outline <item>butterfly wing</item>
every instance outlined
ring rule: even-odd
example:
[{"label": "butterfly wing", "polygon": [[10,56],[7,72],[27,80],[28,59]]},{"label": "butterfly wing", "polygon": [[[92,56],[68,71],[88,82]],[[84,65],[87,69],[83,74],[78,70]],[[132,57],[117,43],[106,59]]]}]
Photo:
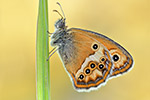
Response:
[{"label": "butterfly wing", "polygon": [[113,65],[111,57],[107,48],[104,46],[98,41],[92,37],[87,35],[86,35],[85,31],[80,32],[82,31],[75,29],[70,29],[67,31],[68,35],[69,36],[66,36],[68,42],[59,48],[59,54],[64,64],[67,71],[71,77],[71,78],[76,89],[85,90],[97,89],[95,88],[98,86],[100,87],[106,80],[109,76]]},{"label": "butterfly wing", "polygon": [[133,59],[132,57],[127,50],[117,43],[109,38],[101,34],[94,32],[86,30],[79,29],[75,28],[71,29],[74,31],[78,31],[79,32],[87,35],[94,38],[95,39],[105,46],[109,51],[109,52],[111,55],[114,66],[112,70],[112,72],[110,76],[110,77],[120,75],[126,72],[130,69],[132,68],[133,63]]}]

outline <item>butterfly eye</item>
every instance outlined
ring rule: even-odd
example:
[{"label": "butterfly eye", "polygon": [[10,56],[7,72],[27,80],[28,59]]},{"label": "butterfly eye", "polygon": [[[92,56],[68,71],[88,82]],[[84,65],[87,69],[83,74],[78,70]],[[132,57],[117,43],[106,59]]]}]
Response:
[{"label": "butterfly eye", "polygon": [[104,64],[100,63],[98,66],[98,67],[100,70],[104,69],[105,65],[104,67]]},{"label": "butterfly eye", "polygon": [[92,50],[96,51],[99,47],[100,46],[96,43],[93,43],[91,49],[92,47]]},{"label": "butterfly eye", "polygon": [[84,69],[85,76],[86,75],[90,75],[91,73],[91,69],[87,67],[87,68]]},{"label": "butterfly eye", "polygon": [[119,60],[119,57],[116,53],[114,56],[113,54],[113,59],[115,62]]}]

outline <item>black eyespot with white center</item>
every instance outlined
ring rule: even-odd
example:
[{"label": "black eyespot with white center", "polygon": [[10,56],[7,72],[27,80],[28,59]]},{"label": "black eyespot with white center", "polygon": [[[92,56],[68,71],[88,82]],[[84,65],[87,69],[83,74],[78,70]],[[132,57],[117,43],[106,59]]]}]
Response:
[{"label": "black eyespot with white center", "polygon": [[95,64],[93,63],[91,63],[90,66],[91,68],[95,68]]},{"label": "black eyespot with white center", "polygon": [[113,54],[113,59],[115,62],[119,60],[119,56],[115,54],[114,56]]},{"label": "black eyespot with white center", "polygon": [[82,79],[80,80],[84,79],[84,75],[82,73],[79,77],[79,79]]},{"label": "black eyespot with white center", "polygon": [[92,48],[95,50],[99,49],[98,48],[98,45],[97,44],[93,44]]},{"label": "black eyespot with white center", "polygon": [[104,65],[103,64],[99,64],[98,68],[99,67],[101,69],[105,68],[104,67]]},{"label": "black eyespot with white center", "polygon": [[91,73],[90,72],[90,69],[86,69],[85,72],[87,74]]}]

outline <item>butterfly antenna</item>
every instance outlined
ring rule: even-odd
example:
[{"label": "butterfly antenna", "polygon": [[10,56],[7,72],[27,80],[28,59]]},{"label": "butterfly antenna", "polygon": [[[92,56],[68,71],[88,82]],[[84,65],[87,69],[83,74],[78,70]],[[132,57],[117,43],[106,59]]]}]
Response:
[{"label": "butterfly antenna", "polygon": [[59,2],[55,3],[58,4],[63,14],[64,18],[65,20],[66,18],[64,12],[60,3]]},{"label": "butterfly antenna", "polygon": [[[56,49],[56,47],[49,52],[50,55],[49,56],[47,60],[48,61],[52,55],[58,50],[59,48]],[[51,53],[51,54],[50,53]]]},{"label": "butterfly antenna", "polygon": [[63,18],[63,16],[56,10],[52,10],[57,13],[61,16],[62,20]]}]

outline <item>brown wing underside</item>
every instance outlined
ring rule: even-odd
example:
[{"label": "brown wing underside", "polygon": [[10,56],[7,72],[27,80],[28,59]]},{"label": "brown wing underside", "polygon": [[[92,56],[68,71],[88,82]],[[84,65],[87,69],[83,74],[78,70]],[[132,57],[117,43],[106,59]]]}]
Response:
[{"label": "brown wing underside", "polygon": [[113,57],[117,55],[119,58],[117,61],[113,60],[114,65],[113,71],[111,76],[115,76],[123,73],[127,71],[132,67],[133,63],[133,59],[131,55],[121,46],[117,43],[107,37],[97,33],[85,30],[78,29],[72,28],[71,31],[74,31],[78,33],[82,33],[84,35],[82,36],[87,35],[95,39],[105,46],[109,51],[110,55],[111,53],[112,59],[114,58]]},{"label": "brown wing underside", "polygon": [[[67,50],[69,49],[65,48],[65,52],[67,52],[67,54],[71,54],[71,56],[69,56],[69,58],[62,59],[64,63],[66,61],[66,59],[72,59],[65,63],[63,64],[66,66],[65,67],[71,76],[75,87],[78,89],[88,89],[92,87],[102,86],[100,85],[105,82],[108,77],[110,77],[118,75],[124,73],[129,70],[132,66],[133,62],[132,56],[121,46],[112,40],[107,37],[97,33],[85,30],[78,29],[72,28],[67,31],[72,37],[72,44],[74,48],[71,50]],[[96,50],[92,47],[96,44],[98,46]],[[91,66],[93,63],[95,66],[93,69]],[[64,55],[60,54],[61,58],[66,55]],[[89,72],[87,74],[87,70],[91,72]]]}]

